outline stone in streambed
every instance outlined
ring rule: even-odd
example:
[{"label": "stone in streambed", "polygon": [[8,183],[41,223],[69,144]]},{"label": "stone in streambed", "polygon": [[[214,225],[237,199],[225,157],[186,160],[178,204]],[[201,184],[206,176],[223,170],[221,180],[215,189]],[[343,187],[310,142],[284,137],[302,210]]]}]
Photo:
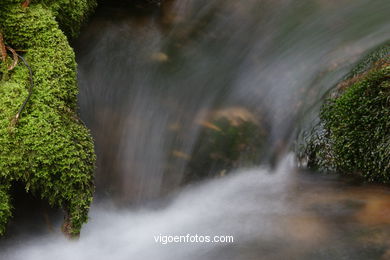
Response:
[{"label": "stone in streambed", "polygon": [[186,178],[189,180],[194,180],[212,176],[223,176],[229,170],[236,167],[252,165],[260,160],[267,131],[267,126],[265,120],[259,116],[252,113],[245,108],[237,107],[230,107],[213,111],[201,119],[195,122],[202,127],[198,140],[195,145],[186,172]]}]

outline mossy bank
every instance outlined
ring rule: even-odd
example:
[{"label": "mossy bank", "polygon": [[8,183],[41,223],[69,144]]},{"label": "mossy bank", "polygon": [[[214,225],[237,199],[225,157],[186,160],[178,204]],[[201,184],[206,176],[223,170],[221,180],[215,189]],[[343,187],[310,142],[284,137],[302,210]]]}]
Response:
[{"label": "mossy bank", "polygon": [[390,183],[390,43],[384,45],[363,59],[351,72],[332,92],[322,107],[320,116],[321,122],[317,130],[312,133],[305,149],[305,153],[308,157],[308,165],[313,168],[328,171],[335,171],[346,174],[353,174],[361,176],[367,181],[385,183]]},{"label": "mossy bank", "polygon": [[0,4],[0,29],[3,33],[6,45],[22,52],[24,58],[31,68],[33,74],[34,88],[31,97],[16,124],[13,119],[27,96],[30,81],[28,68],[21,62],[11,71],[7,71],[5,62],[1,63],[2,71],[0,85],[0,226],[0,235],[6,230],[6,224],[12,213],[12,200],[9,196],[13,183],[17,182],[25,184],[25,190],[45,199],[53,206],[61,207],[65,212],[64,232],[72,236],[79,234],[82,224],[86,222],[94,188],[93,176],[95,157],[92,139],[88,130],[79,119],[77,113],[77,88],[75,55],[68,42],[68,37],[74,37],[87,16],[95,6],[95,0],[32,0],[28,7],[22,7],[22,0],[3,0]]}]

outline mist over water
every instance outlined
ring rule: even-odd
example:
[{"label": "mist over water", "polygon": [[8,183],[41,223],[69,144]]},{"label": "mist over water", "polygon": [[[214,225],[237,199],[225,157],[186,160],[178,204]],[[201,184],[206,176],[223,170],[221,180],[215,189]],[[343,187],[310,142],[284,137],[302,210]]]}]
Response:
[{"label": "mist over water", "polygon": [[[91,210],[90,221],[83,229],[79,241],[67,241],[60,233],[16,238],[0,253],[7,259],[206,259],[380,259],[390,253],[390,219],[376,207],[389,209],[390,190],[383,187],[357,186],[334,177],[314,176],[297,170],[291,148],[298,131],[317,115],[318,107],[327,91],[342,78],[359,59],[371,49],[390,39],[390,2],[386,0],[282,0],[276,1],[256,0],[234,1],[177,0],[167,2],[160,12],[143,14],[113,4],[100,7],[75,44],[79,67],[80,113],[95,138],[98,161],[96,173],[97,199]],[[240,160],[227,170],[230,175],[187,185],[185,180],[192,163],[202,165],[203,161],[193,161],[204,129],[215,127],[210,122],[215,115],[222,115],[233,120],[256,122],[264,132],[263,150],[253,163],[256,167],[244,168]],[[199,243],[163,244],[155,243],[154,236],[165,235],[233,235],[235,240],[232,244]]]}]

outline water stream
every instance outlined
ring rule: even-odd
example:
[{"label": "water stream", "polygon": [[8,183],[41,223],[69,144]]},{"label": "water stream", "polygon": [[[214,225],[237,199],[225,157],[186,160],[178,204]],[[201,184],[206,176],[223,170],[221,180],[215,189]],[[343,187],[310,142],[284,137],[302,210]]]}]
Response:
[{"label": "water stream", "polygon": [[[319,104],[329,89],[342,78],[360,58],[373,48],[390,39],[390,2],[386,0],[243,0],[179,0],[167,2],[160,11],[149,12],[130,9],[120,3],[102,4],[75,44],[79,68],[79,101],[82,118],[91,130],[95,139],[98,162],[96,173],[96,201],[91,210],[90,221],[84,228],[79,241],[68,241],[57,231],[40,234],[24,234],[12,239],[0,254],[7,259],[243,259],[390,259],[390,190],[387,186],[361,185],[351,180],[333,176],[325,176],[297,169],[292,148],[298,132],[317,116]],[[219,131],[213,120],[217,117],[225,117],[232,125],[251,121],[262,134],[262,148],[257,151],[243,149],[235,162],[224,168],[205,165],[201,152],[205,129]],[[234,243],[155,243],[154,235],[232,235]],[[188,174],[219,177],[193,182],[188,181]],[[256,143],[258,136],[254,133],[247,142]],[[256,154],[249,165],[246,158],[252,153]]]}]

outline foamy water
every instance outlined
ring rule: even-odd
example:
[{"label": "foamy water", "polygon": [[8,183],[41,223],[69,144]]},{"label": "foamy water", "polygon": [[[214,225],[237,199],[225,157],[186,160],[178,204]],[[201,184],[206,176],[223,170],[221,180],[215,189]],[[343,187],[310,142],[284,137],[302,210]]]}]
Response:
[{"label": "foamy water", "polygon": [[120,210],[116,209],[112,206],[96,205],[92,208],[90,222],[84,227],[80,240],[76,241],[69,241],[60,234],[46,237],[37,237],[19,241],[19,244],[2,253],[5,259],[129,259],[208,259],[208,254],[212,254],[227,246],[226,244],[188,243],[184,244],[171,244],[163,245],[155,242],[154,236],[163,235],[233,235],[235,241],[231,246],[243,245],[247,242],[255,239],[260,234],[272,240],[284,234],[283,229],[274,228],[274,216],[282,216],[293,210],[289,204],[287,194],[283,192],[289,187],[289,180],[294,175],[287,175],[293,170],[291,163],[286,161],[275,173],[264,169],[253,169],[234,173],[228,177],[214,180],[187,188],[178,194],[169,205],[158,209],[148,209]]},{"label": "foamy water", "polygon": [[[390,250],[390,219],[380,215],[390,211],[390,190],[374,186],[370,187],[354,186],[336,179],[307,175],[298,172],[294,166],[293,157],[289,155],[275,171],[259,168],[237,171],[226,177],[213,180],[185,188],[168,201],[153,207],[141,207],[133,209],[119,209],[111,205],[93,205],[90,222],[84,227],[79,241],[69,241],[59,233],[42,237],[18,238],[16,243],[1,253],[2,259],[19,260],[29,259],[34,260],[57,260],[112,259],[118,260],[137,259],[159,259],[163,260],[202,259],[343,259],[376,259],[386,256],[386,250]],[[235,237],[233,243],[156,243],[155,236],[173,235],[227,235]]]}]

